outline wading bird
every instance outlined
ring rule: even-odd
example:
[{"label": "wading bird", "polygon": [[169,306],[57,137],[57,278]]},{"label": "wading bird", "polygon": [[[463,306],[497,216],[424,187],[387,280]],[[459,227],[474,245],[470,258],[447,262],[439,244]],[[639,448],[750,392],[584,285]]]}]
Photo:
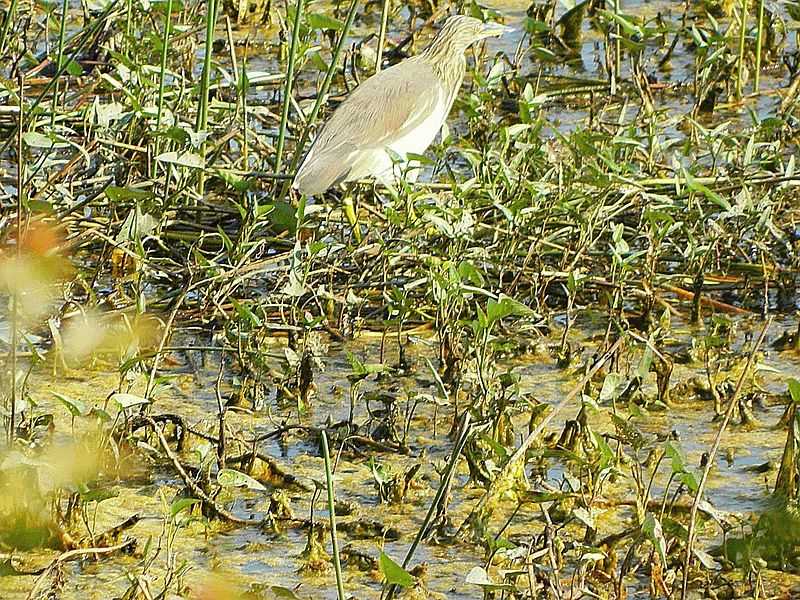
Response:
[{"label": "wading bird", "polygon": [[[405,169],[408,154],[422,154],[433,141],[446,119],[463,80],[466,68],[465,51],[472,44],[482,39],[501,35],[511,29],[496,23],[484,23],[477,19],[461,15],[449,17],[440,32],[423,52],[375,74],[355,89],[334,112],[322,128],[298,170],[292,186],[305,196],[321,194],[334,185],[369,177],[388,183],[397,179]],[[416,177],[413,171],[408,178]]]}]

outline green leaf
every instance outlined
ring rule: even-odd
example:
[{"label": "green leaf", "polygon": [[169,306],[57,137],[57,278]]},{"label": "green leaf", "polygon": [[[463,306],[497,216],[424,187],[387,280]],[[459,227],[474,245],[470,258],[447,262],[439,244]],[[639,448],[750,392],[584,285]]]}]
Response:
[{"label": "green leaf", "polygon": [[693,178],[691,174],[685,169],[681,170],[686,180],[687,187],[694,192],[703,194],[707,199],[711,201],[719,207],[726,211],[731,211],[732,208],[729,202],[720,196],[715,192]]},{"label": "green leaf", "polygon": [[205,167],[205,161],[200,155],[190,152],[177,152],[173,151],[163,153],[157,156],[156,160],[160,162],[167,163],[189,168],[202,169]]},{"label": "green leaf", "polygon": [[277,234],[287,230],[292,236],[296,232],[298,223],[295,208],[288,203],[281,201],[273,204],[270,211],[267,213],[270,222],[275,229]]},{"label": "green leaf", "polygon": [[127,201],[131,200],[137,202],[147,200],[154,198],[154,194],[150,191],[142,190],[129,187],[121,187],[111,185],[105,188],[104,193],[108,199],[114,202]]},{"label": "green leaf", "polygon": [[110,414],[101,408],[95,406],[90,409],[88,416],[93,417],[103,422],[111,422],[113,419]]},{"label": "green leaf", "polygon": [[788,389],[792,399],[793,403],[800,403],[800,381],[794,378],[790,378],[788,381]]},{"label": "green leaf", "polygon": [[57,392],[51,392],[67,409],[73,418],[74,417],[83,416],[88,414],[88,407],[83,402]]},{"label": "green leaf", "polygon": [[26,145],[33,148],[39,148],[52,149],[69,147],[68,143],[58,136],[54,135],[47,135],[37,132],[31,131],[23,134],[23,140]]},{"label": "green leaf", "polygon": [[172,503],[170,509],[170,513],[171,517],[174,517],[183,511],[190,508],[195,505],[199,504],[201,500],[194,498],[181,498]]},{"label": "green leaf", "polygon": [[653,361],[654,354],[651,346],[648,344],[645,348],[643,355],[641,359],[637,368],[636,373],[643,382],[648,376],[649,371]]},{"label": "green leaf", "polygon": [[687,472],[687,462],[682,448],[676,443],[672,441],[668,441],[665,447],[665,452],[668,457],[671,458],[672,464],[672,470],[673,474],[678,474]]},{"label": "green leaf", "polygon": [[523,304],[507,296],[501,294],[497,300],[489,299],[487,303],[486,314],[488,320],[488,324],[491,325],[504,318],[512,315],[523,316],[530,316],[534,314],[532,310]]},{"label": "green leaf", "polygon": [[648,513],[642,526],[642,530],[645,535],[653,544],[661,559],[662,565],[666,565],[666,541],[663,534],[661,523],[652,513]]},{"label": "green leaf", "polygon": [[342,29],[344,25],[343,22],[322,13],[311,13],[307,15],[306,20],[309,27],[316,30],[320,30],[324,29],[338,31]]},{"label": "green leaf", "polygon": [[75,76],[81,76],[84,71],[82,66],[74,60],[70,60],[66,65],[66,71],[68,75]]},{"label": "green leaf", "polygon": [[252,187],[252,181],[242,177],[230,170],[224,169],[217,169],[213,172],[237,192],[243,193],[249,191]]},{"label": "green leaf", "polygon": [[578,507],[573,510],[573,516],[581,522],[590,529],[595,530],[596,528],[596,521],[594,511],[582,507]]},{"label": "green leaf", "polygon": [[387,555],[383,552],[380,552],[379,563],[380,570],[387,582],[391,585],[398,585],[402,587],[411,587],[415,585],[415,578],[401,566],[395,562]]},{"label": "green leaf", "polygon": [[118,492],[114,490],[106,488],[90,488],[84,484],[78,485],[78,491],[83,502],[100,502],[118,496]]},{"label": "green leaf", "polygon": [[245,487],[252,490],[259,491],[266,491],[265,486],[248,475],[232,469],[221,469],[217,476],[217,480],[220,485],[224,487]]},{"label": "green leaf", "polygon": [[126,393],[114,393],[110,399],[116,403],[122,411],[134,407],[150,404],[150,400],[149,400],[137,395]]},{"label": "green leaf", "polygon": [[607,374],[604,380],[599,399],[602,402],[609,402],[618,399],[628,386],[628,380],[618,373],[611,372]]}]

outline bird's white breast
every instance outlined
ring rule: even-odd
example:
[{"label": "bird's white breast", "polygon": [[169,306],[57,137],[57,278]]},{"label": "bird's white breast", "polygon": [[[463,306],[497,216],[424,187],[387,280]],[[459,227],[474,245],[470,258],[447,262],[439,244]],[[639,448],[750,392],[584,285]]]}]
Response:
[{"label": "bird's white breast", "polygon": [[449,107],[445,94],[440,93],[439,98],[434,111],[417,126],[398,139],[392,141],[389,147],[392,151],[404,158],[408,153],[421,154],[427,149],[434,140],[446,119]]},{"label": "bird's white breast", "polygon": [[[373,164],[372,172],[380,181],[389,182],[399,179],[408,163],[407,154],[423,154],[434,140],[438,134],[448,115],[450,104],[445,93],[440,89],[439,97],[434,110],[415,127],[409,130],[403,135],[393,140],[386,146],[391,152],[384,150],[378,152],[378,156],[372,156],[377,164]],[[416,180],[419,170],[413,169],[406,173],[407,178],[412,181]],[[400,156],[400,162],[395,164],[392,158],[392,154]]]}]

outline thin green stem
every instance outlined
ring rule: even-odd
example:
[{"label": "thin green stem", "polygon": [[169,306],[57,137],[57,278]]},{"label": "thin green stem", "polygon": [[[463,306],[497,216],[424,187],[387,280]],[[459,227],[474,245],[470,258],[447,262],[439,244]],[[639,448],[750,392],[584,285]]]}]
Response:
[{"label": "thin green stem", "polygon": [[15,17],[18,0],[11,0],[9,7],[2,25],[2,29],[0,29],[0,54],[5,53],[5,44],[10,26],[11,23]]},{"label": "thin green stem", "polygon": [[[19,112],[19,126],[17,132],[17,187],[16,210],[16,236],[15,251],[18,268],[21,257],[23,210],[26,204],[25,195],[25,162],[23,158],[23,135],[24,129],[22,125],[25,116],[24,97],[24,75],[20,72],[18,80]],[[8,437],[9,445],[13,444],[15,433],[16,410],[17,400],[17,370],[19,290],[13,289],[11,295],[11,311],[10,318],[11,336],[10,358],[11,382]]]},{"label": "thin green stem", "polygon": [[759,0],[758,9],[757,34],[756,43],[755,71],[754,78],[754,93],[759,93],[762,57],[764,14],[764,0]]},{"label": "thin green stem", "polygon": [[[614,58],[614,63],[615,83],[619,80],[621,68],[621,54],[622,50],[621,43],[621,27],[618,21],[616,22],[615,29]],[[614,0],[614,12],[617,17],[620,13],[620,0]]]},{"label": "thin green stem", "polygon": [[[163,114],[165,85],[166,75],[167,53],[169,48],[171,31],[171,20],[173,4],[173,0],[168,0],[166,10],[164,31],[162,41],[162,48],[160,60],[159,90],[158,95],[158,102],[156,124],[156,132],[158,133],[160,130]],[[158,142],[157,144],[157,152],[158,150]]]},{"label": "thin green stem", "polygon": [[[67,18],[68,4],[68,0],[63,0],[62,5],[59,34],[57,60],[56,67],[59,71],[62,65],[65,37],[65,26]],[[58,81],[56,78],[55,88],[53,91],[51,117],[51,128],[55,126],[55,122],[58,100]]]},{"label": "thin green stem", "polygon": [[381,69],[383,57],[383,50],[385,43],[385,39],[388,22],[388,17],[391,1],[392,0],[383,0],[380,28],[379,32],[377,50],[375,70],[377,74]]},{"label": "thin green stem", "polygon": [[330,522],[333,560],[336,578],[338,598],[340,600],[345,600],[345,596],[337,538],[334,493],[333,478],[330,460],[330,454],[327,436],[324,430],[321,433],[322,452],[323,452],[325,468],[328,506]]},{"label": "thin green stem", "polygon": [[296,55],[300,33],[300,28],[303,6],[303,0],[297,0],[295,7],[294,18],[290,43],[286,76],[280,125],[277,143],[275,163],[274,168],[275,172],[280,172],[285,141],[286,130],[288,125],[288,121],[289,111],[294,79],[294,71],[296,59]]},{"label": "thin green stem", "polygon": [[[346,19],[335,48],[325,78],[318,94],[313,108],[307,120],[306,126],[301,137],[296,146],[292,161],[288,170],[290,174],[294,173],[303,154],[305,145],[310,135],[311,129],[315,122],[322,105],[327,98],[327,94],[335,73],[339,58],[342,52],[354,19],[359,0],[351,0]],[[279,198],[285,198],[292,181],[287,179],[279,195]]]},{"label": "thin green stem", "polygon": [[[206,20],[206,34],[204,50],[204,60],[200,84],[197,117],[195,130],[199,133],[206,131],[208,124],[209,94],[209,89],[212,63],[214,35],[216,23],[217,11],[217,4],[218,0],[209,0],[207,5]],[[198,192],[202,197],[204,188],[204,172],[201,171],[198,184]],[[201,144],[201,156],[205,157],[206,147],[206,143]]]},{"label": "thin green stem", "polygon": [[239,90],[242,108],[242,160],[244,169],[249,169],[248,150],[249,146],[248,123],[248,112],[247,95],[249,87],[249,79],[247,73],[247,63],[248,59],[249,43],[246,43],[242,61],[242,67],[240,75],[240,81]]},{"label": "thin green stem", "polygon": [[736,86],[737,99],[741,99],[743,95],[744,61],[745,55],[745,45],[747,30],[747,2],[750,0],[741,0],[740,15],[740,31],[738,51],[738,68]]}]

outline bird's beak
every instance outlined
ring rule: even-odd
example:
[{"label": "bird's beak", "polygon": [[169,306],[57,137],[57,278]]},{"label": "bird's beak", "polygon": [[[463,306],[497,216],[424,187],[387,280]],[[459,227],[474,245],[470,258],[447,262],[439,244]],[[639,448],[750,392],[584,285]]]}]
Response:
[{"label": "bird's beak", "polygon": [[482,35],[481,37],[485,38],[492,37],[498,37],[510,32],[514,31],[514,29],[510,27],[494,22],[488,22],[483,24]]}]

